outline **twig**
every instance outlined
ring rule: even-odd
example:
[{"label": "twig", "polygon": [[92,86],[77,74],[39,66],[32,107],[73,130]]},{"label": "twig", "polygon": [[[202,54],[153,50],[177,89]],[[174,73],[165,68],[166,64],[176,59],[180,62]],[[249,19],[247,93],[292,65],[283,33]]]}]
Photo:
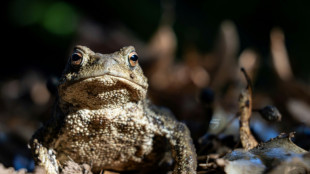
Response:
[{"label": "twig", "polygon": [[245,77],[247,82],[247,86],[246,89],[241,92],[239,100],[240,127],[239,132],[240,130],[240,138],[243,148],[247,150],[251,149],[258,145],[257,141],[256,140],[252,134],[250,130],[249,122],[252,114],[252,85],[251,81],[244,68],[240,68],[243,73]]}]

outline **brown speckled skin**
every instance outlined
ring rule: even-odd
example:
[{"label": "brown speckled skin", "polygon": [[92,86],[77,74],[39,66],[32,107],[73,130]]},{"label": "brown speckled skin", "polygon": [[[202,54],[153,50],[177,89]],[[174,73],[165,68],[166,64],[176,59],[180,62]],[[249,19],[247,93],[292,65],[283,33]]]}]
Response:
[{"label": "brown speckled skin", "polygon": [[167,151],[171,151],[174,162],[174,168],[173,173],[196,173],[196,154],[188,128],[184,124],[179,122],[167,111],[158,108],[150,104],[146,98],[148,83],[138,63],[134,68],[129,63],[128,54],[136,50],[131,46],[122,48],[120,51],[110,54],[95,53],[85,46],[77,46],[74,51],[83,54],[83,61],[80,67],[72,67],[70,58],[62,76],[58,88],[58,95],[52,119],[35,133],[29,144],[33,153],[36,164],[44,167],[48,174],[58,174],[65,162],[71,160],[81,164],[85,163],[90,164],[93,172],[99,172],[103,169],[121,171],[142,170],[156,166]]}]

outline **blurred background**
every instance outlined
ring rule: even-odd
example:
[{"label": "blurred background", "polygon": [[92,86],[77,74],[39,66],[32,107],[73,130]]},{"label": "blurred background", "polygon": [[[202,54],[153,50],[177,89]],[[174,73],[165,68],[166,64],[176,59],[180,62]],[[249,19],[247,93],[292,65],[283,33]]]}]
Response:
[{"label": "blurred background", "polygon": [[139,61],[149,81],[149,96],[155,104],[169,108],[177,117],[188,125],[200,154],[220,153],[213,143],[214,137],[224,146],[229,148],[238,142],[238,121],[235,116],[238,111],[238,96],[246,84],[239,67],[244,67],[250,76],[254,85],[253,108],[260,109],[267,105],[275,105],[282,115],[282,121],[275,123],[265,121],[258,113],[253,113],[251,128],[259,141],[266,141],[282,132],[297,132],[294,141],[306,150],[310,149],[310,73],[309,44],[310,40],[309,1],[268,0],[238,1],[221,0],[217,1],[199,1],[191,2],[183,0],[133,0],[129,1],[111,0],[102,1],[18,0],[4,1],[1,6],[2,62],[0,78],[0,163],[7,167],[12,166],[16,169],[25,168],[32,170],[34,166],[27,148],[27,143],[34,131],[49,118],[55,97],[57,81],[74,46],[78,44],[87,46],[96,52],[109,53],[119,50],[123,46],[134,45],[140,57]]}]

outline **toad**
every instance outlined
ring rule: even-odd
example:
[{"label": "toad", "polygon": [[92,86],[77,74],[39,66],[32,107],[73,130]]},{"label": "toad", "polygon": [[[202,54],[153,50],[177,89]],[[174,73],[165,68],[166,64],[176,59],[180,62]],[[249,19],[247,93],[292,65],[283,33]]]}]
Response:
[{"label": "toad", "polygon": [[186,173],[191,174],[196,173],[196,154],[189,131],[186,125],[176,120],[169,111],[152,105],[147,98],[148,83],[138,62],[138,56],[133,46],[125,47],[111,54],[96,53],[84,46],[76,46],[64,70],[58,86],[58,93],[52,118],[34,134],[29,143],[36,165],[42,166],[48,174],[58,174],[70,159],[79,164],[85,163],[91,165],[93,173],[98,173],[103,170],[121,171],[145,171],[158,165],[165,155],[170,153],[174,161],[173,174]]}]

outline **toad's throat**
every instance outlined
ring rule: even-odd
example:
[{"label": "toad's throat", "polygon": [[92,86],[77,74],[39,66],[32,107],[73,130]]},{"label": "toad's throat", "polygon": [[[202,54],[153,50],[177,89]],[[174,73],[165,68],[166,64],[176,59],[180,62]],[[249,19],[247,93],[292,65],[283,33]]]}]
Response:
[{"label": "toad's throat", "polygon": [[74,105],[83,106],[90,108],[99,108],[103,107],[108,104],[111,105],[118,105],[132,101],[135,102],[144,99],[146,95],[146,89],[139,85],[126,79],[119,77],[108,75],[101,76],[93,77],[81,80],[69,85],[64,84],[59,87],[59,91],[62,97],[61,99],[66,102],[70,103]]}]

